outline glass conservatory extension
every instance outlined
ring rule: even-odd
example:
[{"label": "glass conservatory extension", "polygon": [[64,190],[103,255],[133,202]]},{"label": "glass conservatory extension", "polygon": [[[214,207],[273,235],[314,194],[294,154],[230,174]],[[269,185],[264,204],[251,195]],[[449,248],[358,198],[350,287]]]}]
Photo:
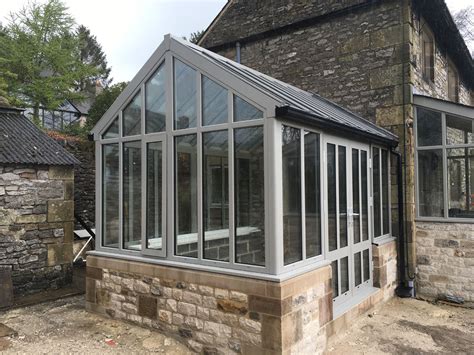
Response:
[{"label": "glass conservatory extension", "polygon": [[332,264],[334,298],[342,300],[360,288],[372,285],[371,246],[374,241],[391,238],[390,205],[390,149],[397,144],[397,138],[389,132],[318,96],[310,94],[177,38],[168,36],[92,131],[96,142],[97,172],[97,233],[100,238],[95,255],[279,281],[323,265]]}]

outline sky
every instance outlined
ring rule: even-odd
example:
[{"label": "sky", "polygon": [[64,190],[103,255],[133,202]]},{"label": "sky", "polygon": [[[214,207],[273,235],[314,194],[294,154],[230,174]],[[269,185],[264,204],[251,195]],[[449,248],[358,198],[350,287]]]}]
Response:
[{"label": "sky", "polygon": [[[177,36],[185,36],[189,38],[190,33],[207,28],[207,27],[225,4],[228,0],[63,0],[78,24],[82,24],[88,27],[101,45],[107,57],[108,62],[112,69],[111,75],[114,83],[122,81],[130,81],[162,41],[165,34],[170,33]],[[0,22],[5,23],[5,18],[11,11],[16,12],[29,1],[27,0],[0,0]],[[452,12],[473,4],[472,0],[445,0]]]}]

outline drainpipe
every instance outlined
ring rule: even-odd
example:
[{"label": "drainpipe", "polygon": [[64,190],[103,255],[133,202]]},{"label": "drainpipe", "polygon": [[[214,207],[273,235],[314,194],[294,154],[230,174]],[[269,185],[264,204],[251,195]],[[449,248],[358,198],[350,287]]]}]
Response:
[{"label": "drainpipe", "polygon": [[241,47],[240,42],[236,42],[236,62],[239,63],[241,62]]}]

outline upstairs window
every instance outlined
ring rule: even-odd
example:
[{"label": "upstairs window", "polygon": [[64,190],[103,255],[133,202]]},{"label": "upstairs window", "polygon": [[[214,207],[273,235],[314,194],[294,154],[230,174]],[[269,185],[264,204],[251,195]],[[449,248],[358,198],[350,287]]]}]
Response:
[{"label": "upstairs window", "polygon": [[459,102],[459,78],[456,70],[454,66],[451,62],[448,62],[447,87],[448,85],[448,99],[451,101],[455,102]]},{"label": "upstairs window", "polygon": [[425,80],[430,82],[434,82],[434,63],[435,59],[434,46],[434,38],[430,33],[425,30],[422,34],[422,41],[421,45],[422,49],[422,73]]}]

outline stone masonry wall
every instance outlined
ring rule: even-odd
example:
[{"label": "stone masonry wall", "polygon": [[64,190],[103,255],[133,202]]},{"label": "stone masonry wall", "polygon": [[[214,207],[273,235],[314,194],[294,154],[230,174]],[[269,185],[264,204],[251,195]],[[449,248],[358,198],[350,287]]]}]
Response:
[{"label": "stone masonry wall", "polygon": [[51,288],[58,288],[71,282],[72,270],[73,216],[74,171],[72,167],[58,167],[13,165],[5,166],[0,166],[0,268],[11,274],[14,295],[19,296]]},{"label": "stone masonry wall", "polygon": [[397,244],[395,240],[379,245],[374,244],[372,249],[373,255],[373,271],[374,287],[382,289],[385,293],[384,298],[387,299],[393,295],[394,291],[398,284],[397,273]]},{"label": "stone masonry wall", "polygon": [[89,255],[88,259],[86,305],[89,310],[159,330],[181,339],[194,351],[211,354],[278,354],[283,353],[306,354],[318,354],[323,352],[326,346],[326,331],[324,327],[332,318],[331,268],[326,266],[281,283],[140,263]]},{"label": "stone masonry wall", "polygon": [[450,223],[417,222],[416,240],[418,273],[417,274],[417,291],[420,295],[432,298],[437,298],[446,295],[450,295],[463,297],[467,301],[474,302],[474,229],[472,224]]}]

